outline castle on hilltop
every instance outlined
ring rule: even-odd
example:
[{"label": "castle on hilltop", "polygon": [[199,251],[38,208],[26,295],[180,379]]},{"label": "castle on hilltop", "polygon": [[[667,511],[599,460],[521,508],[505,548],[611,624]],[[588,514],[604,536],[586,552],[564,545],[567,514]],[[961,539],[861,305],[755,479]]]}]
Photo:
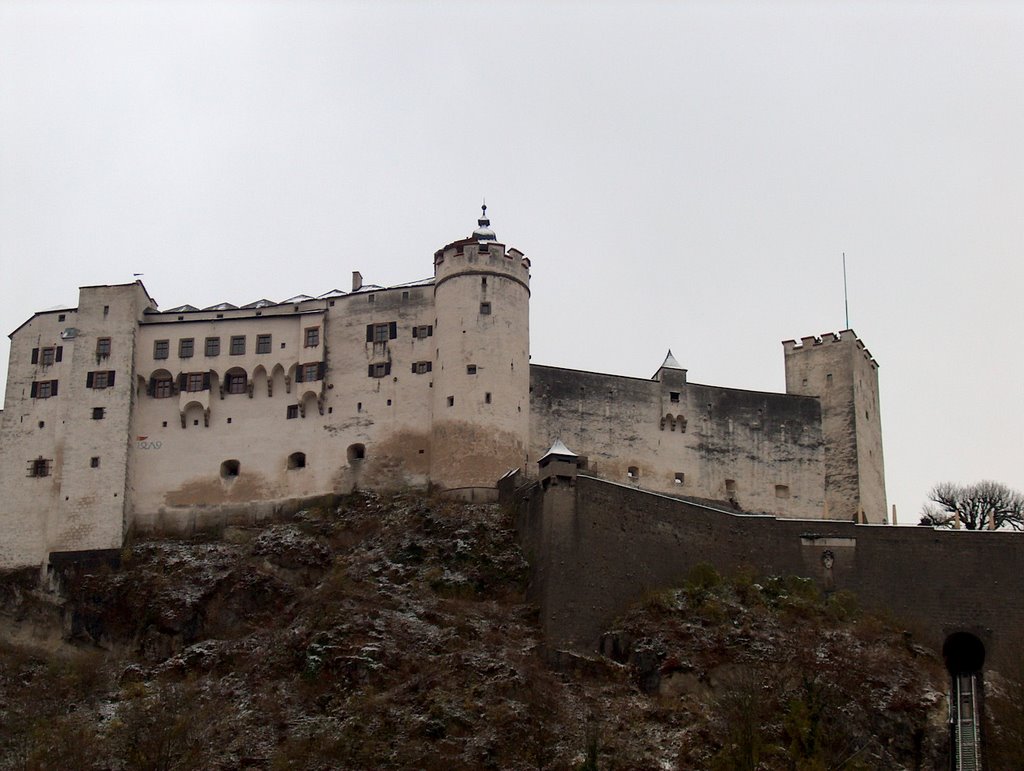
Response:
[{"label": "castle on hilltop", "polygon": [[78,307],[37,312],[11,334],[10,364],[0,434],[0,568],[45,564],[55,553],[119,549],[130,529],[177,531],[268,516],[284,502],[357,488],[435,487],[472,499],[489,498],[499,478],[513,469],[529,475],[557,439],[580,456],[590,474],[651,491],[712,501],[737,510],[876,523],[885,521],[886,509],[876,363],[851,330],[784,343],[787,393],[765,393],[691,383],[671,352],[649,380],[530,364],[529,348],[530,260],[497,241],[484,209],[474,233],[435,252],[433,278],[387,288],[365,284],[355,271],[350,291],[200,308],[185,305],[160,312],[142,283],[80,288]]}]

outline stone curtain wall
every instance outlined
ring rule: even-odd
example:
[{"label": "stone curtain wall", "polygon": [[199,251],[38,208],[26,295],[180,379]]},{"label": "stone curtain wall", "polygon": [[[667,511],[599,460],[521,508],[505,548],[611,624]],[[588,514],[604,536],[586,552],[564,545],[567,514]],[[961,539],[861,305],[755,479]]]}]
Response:
[{"label": "stone curtain wall", "polygon": [[[533,567],[533,596],[541,605],[542,624],[552,644],[594,651],[601,633],[613,626],[616,616],[647,591],[680,583],[697,562],[709,562],[725,574],[746,565],[763,574],[794,574],[813,578],[823,587],[854,591],[864,606],[891,609],[924,643],[940,648],[948,633],[971,631],[985,643],[989,664],[1016,667],[1024,637],[1024,599],[1017,589],[1024,562],[1024,536],[1011,533],[977,533],[936,531],[930,528],[900,528],[835,521],[808,521],[732,514],[581,475],[570,488],[567,480],[543,493],[536,486],[518,502],[520,534]],[[831,551],[830,569],[822,558]]]},{"label": "stone curtain wall", "polygon": [[[596,476],[644,489],[715,500],[735,500],[742,510],[778,513],[784,516],[813,518],[824,516],[824,446],[819,399],[809,396],[749,391],[682,382],[672,383],[535,365],[531,365],[531,461],[539,459],[557,438],[575,452],[588,458],[588,470]],[[629,468],[636,468],[636,477],[628,477]]]}]

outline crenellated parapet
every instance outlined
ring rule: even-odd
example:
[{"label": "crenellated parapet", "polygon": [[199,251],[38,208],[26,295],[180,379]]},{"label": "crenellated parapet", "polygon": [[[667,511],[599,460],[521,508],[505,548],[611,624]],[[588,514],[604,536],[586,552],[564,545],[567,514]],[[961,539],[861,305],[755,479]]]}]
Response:
[{"label": "crenellated parapet", "polygon": [[836,332],[827,332],[819,336],[809,336],[800,338],[799,342],[793,339],[782,341],[785,355],[799,353],[808,349],[824,345],[829,345],[837,343],[851,344],[855,345],[872,367],[877,370],[878,365],[870,352],[853,330],[847,329]]}]

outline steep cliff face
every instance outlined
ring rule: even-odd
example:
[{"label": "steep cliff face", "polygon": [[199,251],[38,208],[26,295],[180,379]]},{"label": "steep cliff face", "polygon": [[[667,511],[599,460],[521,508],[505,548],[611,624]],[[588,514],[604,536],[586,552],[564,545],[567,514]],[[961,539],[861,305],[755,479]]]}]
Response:
[{"label": "steep cliff face", "polygon": [[604,636],[603,653],[584,658],[547,649],[540,636],[536,608],[525,602],[527,560],[516,543],[510,517],[496,506],[460,505],[412,495],[386,499],[368,495],[350,497],[335,509],[301,511],[292,521],[255,529],[228,529],[215,542],[150,541],[130,546],[119,569],[96,568],[68,572],[60,599],[31,590],[30,576],[8,576],[0,594],[0,768],[87,768],[819,768],[848,753],[845,768],[941,768],[945,739],[944,675],[937,658],[882,621],[858,614],[849,602],[824,601],[805,585],[779,579],[725,581],[706,571],[691,576],[682,588],[649,596]]}]

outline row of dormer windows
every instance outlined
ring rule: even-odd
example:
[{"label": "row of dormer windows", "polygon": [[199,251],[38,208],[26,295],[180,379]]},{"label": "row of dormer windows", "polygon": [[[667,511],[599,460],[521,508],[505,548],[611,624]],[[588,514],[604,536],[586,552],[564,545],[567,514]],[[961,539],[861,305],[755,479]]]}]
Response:
[{"label": "row of dormer windows", "polygon": [[[228,355],[245,355],[247,348],[247,335],[235,335],[228,338]],[[203,340],[204,357],[218,357],[221,352],[221,336],[210,336]],[[178,358],[185,359],[195,356],[196,338],[178,338]],[[257,334],[255,351],[256,355],[269,354],[272,350],[272,334]],[[170,339],[154,340],[153,358],[159,360],[168,359],[170,355]],[[310,327],[305,329],[303,335],[304,347],[318,347],[320,343],[320,327]],[[286,344],[282,342],[280,348],[285,348]]]}]

